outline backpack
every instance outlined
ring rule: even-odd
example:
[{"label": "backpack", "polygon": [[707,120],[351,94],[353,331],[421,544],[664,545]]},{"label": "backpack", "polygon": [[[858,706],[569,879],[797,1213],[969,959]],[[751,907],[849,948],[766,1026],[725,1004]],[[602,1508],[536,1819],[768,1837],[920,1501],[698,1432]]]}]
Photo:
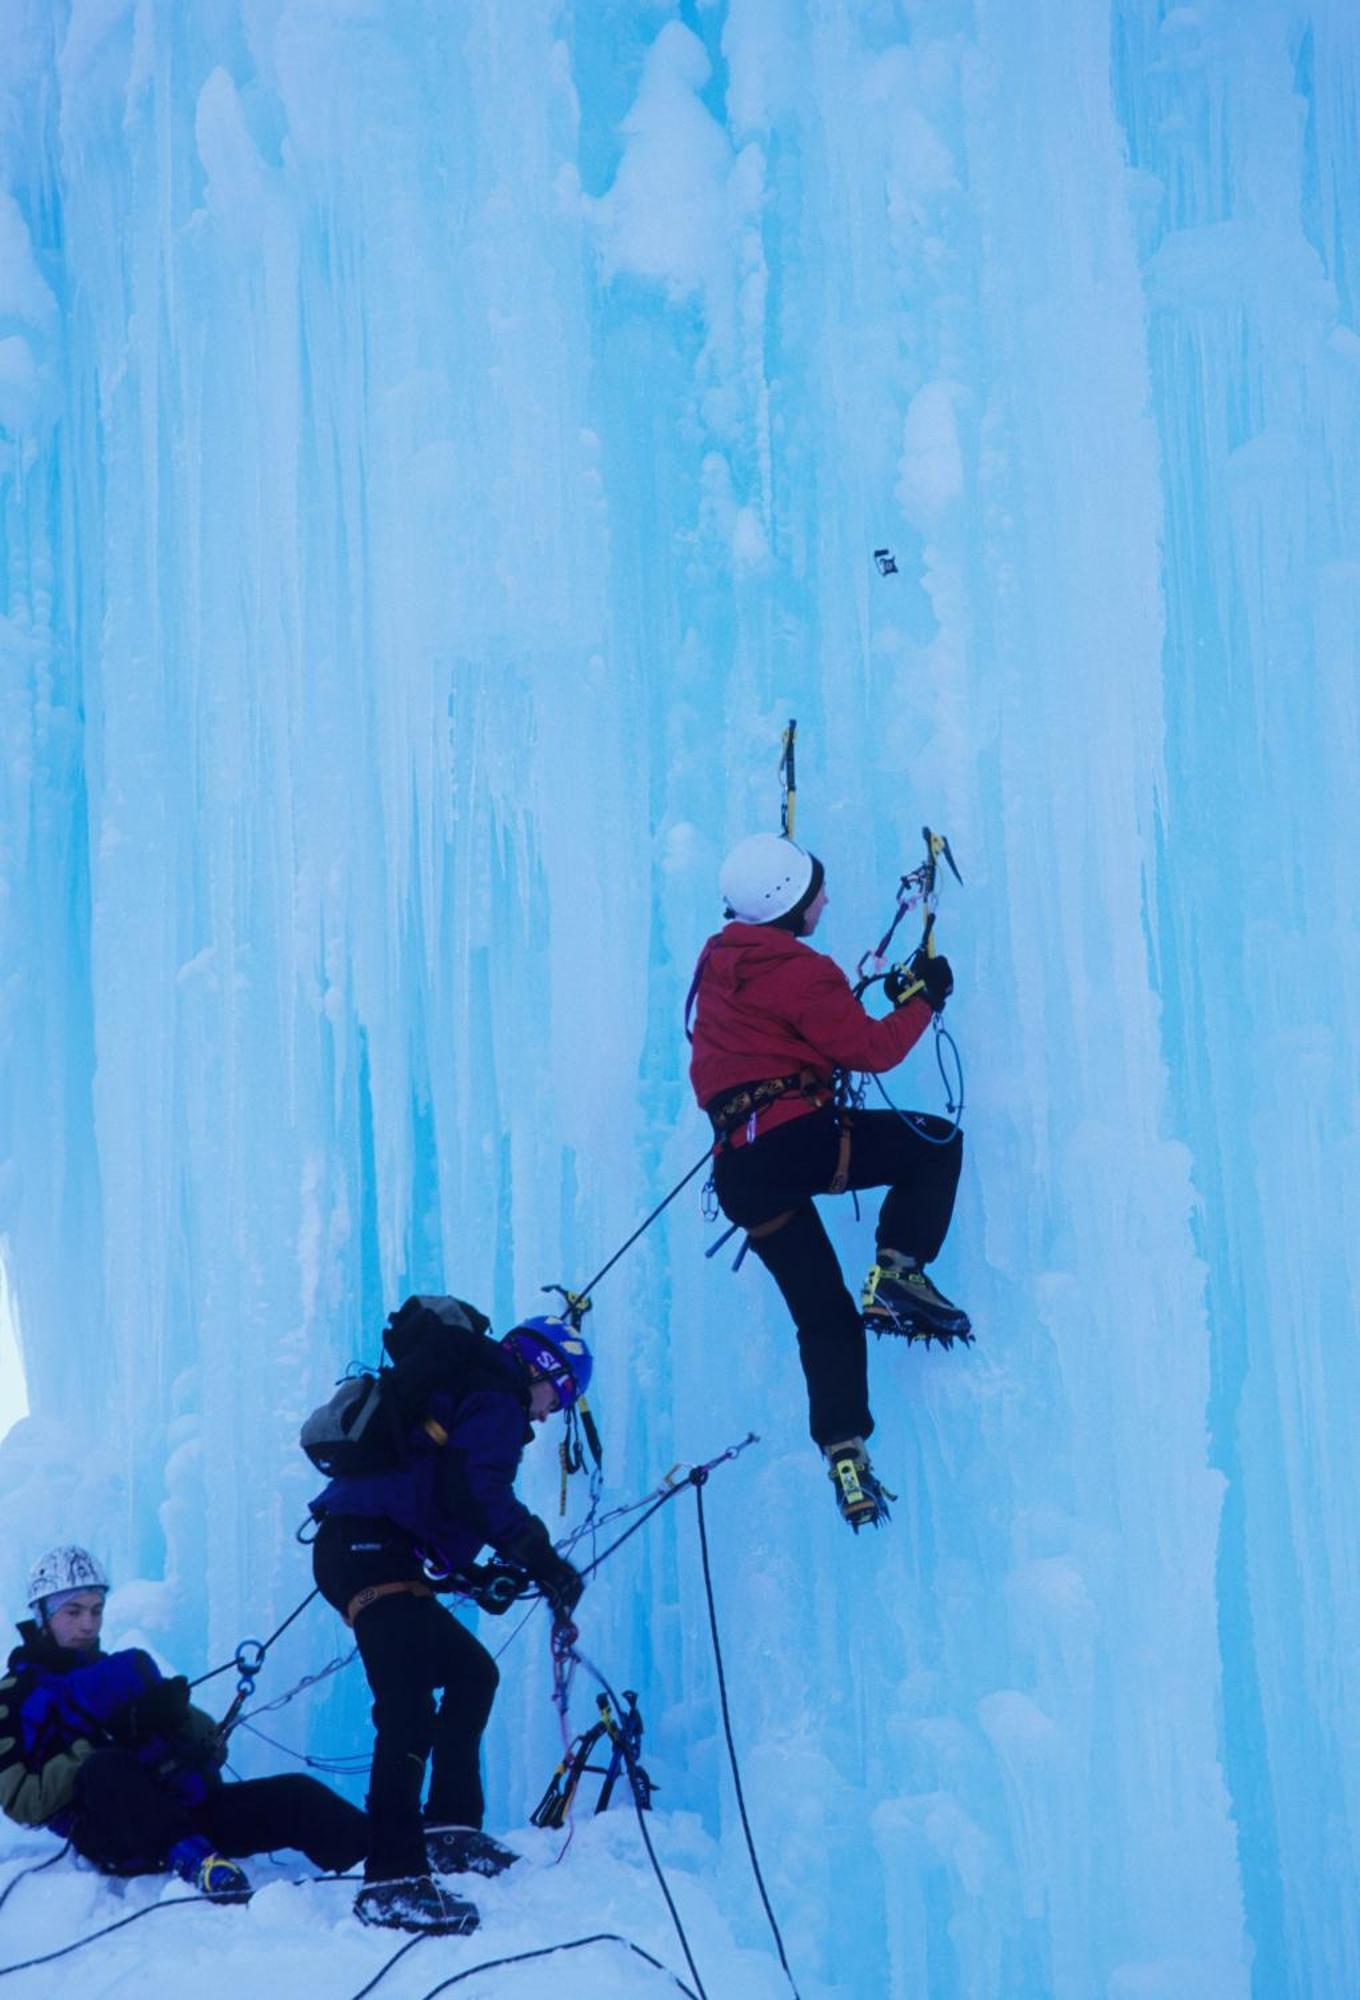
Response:
[{"label": "backpack", "polygon": [[333,1395],[310,1414],[302,1426],[299,1443],[313,1465],[329,1478],[360,1476],[391,1470],[407,1457],[407,1436],[433,1392],[444,1391],[459,1396],[485,1386],[514,1394],[528,1406],[522,1368],[489,1335],[490,1321],[476,1308],[448,1295],[411,1296],[389,1319],[382,1340],[391,1364],[359,1371],[341,1381]]},{"label": "backpack", "polygon": [[319,1471],[329,1478],[386,1471],[399,1461],[399,1446],[384,1392],[386,1374],[365,1370],[341,1381],[334,1394],[307,1417],[300,1432],[300,1447]]}]

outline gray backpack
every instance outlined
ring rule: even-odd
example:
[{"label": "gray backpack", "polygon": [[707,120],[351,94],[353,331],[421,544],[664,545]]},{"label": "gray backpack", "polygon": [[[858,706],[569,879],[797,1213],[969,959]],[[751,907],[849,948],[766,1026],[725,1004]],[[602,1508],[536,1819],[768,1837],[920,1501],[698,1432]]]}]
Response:
[{"label": "gray backpack", "polygon": [[329,1400],[316,1408],[305,1421],[300,1432],[300,1446],[319,1471],[329,1477],[370,1474],[390,1469],[399,1461],[400,1447],[384,1388],[386,1375],[365,1371],[343,1380]]}]

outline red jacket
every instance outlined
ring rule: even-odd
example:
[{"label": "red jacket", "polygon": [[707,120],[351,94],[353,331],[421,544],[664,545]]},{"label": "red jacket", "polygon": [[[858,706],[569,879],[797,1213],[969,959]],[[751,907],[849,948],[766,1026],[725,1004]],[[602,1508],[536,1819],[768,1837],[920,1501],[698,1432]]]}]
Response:
[{"label": "red jacket", "polygon": [[[932,1018],[928,1002],[920,996],[880,1020],[867,1014],[838,965],[786,931],[772,926],[732,921],[706,943],[696,968],[690,1078],[701,1107],[737,1086],[808,1069],[829,1084],[833,1069],[882,1072],[896,1066],[920,1037]],[[809,1098],[793,1095],[777,1099],[758,1115],[762,1132],[818,1108]],[[731,1143],[741,1144],[745,1127],[731,1134]]]}]

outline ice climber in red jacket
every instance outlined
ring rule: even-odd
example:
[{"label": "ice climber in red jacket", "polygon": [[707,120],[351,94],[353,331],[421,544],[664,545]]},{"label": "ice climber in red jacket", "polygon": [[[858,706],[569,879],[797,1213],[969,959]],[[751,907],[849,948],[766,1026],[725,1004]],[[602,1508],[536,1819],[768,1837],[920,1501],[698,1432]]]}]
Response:
[{"label": "ice climber in red jacket", "polygon": [[[948,960],[920,952],[883,982],[894,1011],[881,1020],[868,1015],[835,962],[807,946],[827,902],[822,863],[781,835],[757,834],[741,842],[726,859],[719,878],[728,921],[702,948],[691,989],[691,1082],[717,1133],[714,1175],[719,1204],[775,1278],[794,1319],[809,1396],[811,1434],[826,1456],[842,1514],[855,1528],[887,1518],[884,1495],[864,1448],[874,1426],[868,1403],[866,1327],[949,1343],[971,1338],[969,1317],[937,1290],[924,1268],[939,1254],[951,1217],[962,1157],[962,1135],[946,1121],[916,1112],[847,1110],[835,1102],[835,1073],[892,1070],[916,1043],[953,990]],[[812,1197],[886,1185],[877,1227],[877,1255],[857,1308]]]}]

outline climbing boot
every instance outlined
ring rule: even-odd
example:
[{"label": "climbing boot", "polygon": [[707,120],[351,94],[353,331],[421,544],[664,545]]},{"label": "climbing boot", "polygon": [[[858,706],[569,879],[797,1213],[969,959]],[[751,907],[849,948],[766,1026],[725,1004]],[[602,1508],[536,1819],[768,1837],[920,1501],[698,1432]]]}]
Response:
[{"label": "climbing boot", "polygon": [[823,1449],[828,1462],[828,1474],[835,1489],[839,1511],[855,1532],[868,1525],[879,1526],[890,1518],[887,1502],[897,1497],[886,1491],[872,1469],[862,1437],[855,1437]]},{"label": "climbing boot", "polygon": [[175,1843],[168,1857],[176,1873],[199,1894],[220,1903],[242,1903],[249,1900],[252,1892],[250,1881],[243,1870],[234,1862],[217,1853],[203,1836],[190,1835]]},{"label": "climbing boot", "polygon": [[480,1918],[475,1905],[450,1893],[427,1875],[369,1883],[357,1895],[354,1906],[355,1915],[364,1925],[439,1935],[466,1935],[478,1929]]},{"label": "climbing boot", "polygon": [[887,1248],[879,1250],[878,1260],[870,1269],[860,1298],[864,1324],[879,1334],[889,1333],[911,1339],[934,1340],[947,1347],[957,1340],[968,1344],[973,1339],[969,1316],[941,1293],[925,1271],[915,1261]]},{"label": "climbing boot", "polygon": [[497,1876],[512,1866],[521,1857],[483,1831],[460,1825],[426,1825],[424,1830],[427,1855],[432,1875],[447,1875],[472,1873],[487,1877]]}]

